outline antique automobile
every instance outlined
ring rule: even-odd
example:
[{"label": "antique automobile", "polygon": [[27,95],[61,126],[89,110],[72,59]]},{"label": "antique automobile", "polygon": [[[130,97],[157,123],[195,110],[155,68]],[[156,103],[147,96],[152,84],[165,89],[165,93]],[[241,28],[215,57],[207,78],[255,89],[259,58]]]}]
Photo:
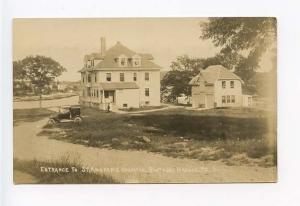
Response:
[{"label": "antique automobile", "polygon": [[59,113],[53,116],[51,116],[48,122],[48,124],[52,125],[58,123],[73,122],[79,124],[82,122],[82,118],[80,115],[80,106],[78,105],[74,105],[72,106],[63,106],[59,108]]}]

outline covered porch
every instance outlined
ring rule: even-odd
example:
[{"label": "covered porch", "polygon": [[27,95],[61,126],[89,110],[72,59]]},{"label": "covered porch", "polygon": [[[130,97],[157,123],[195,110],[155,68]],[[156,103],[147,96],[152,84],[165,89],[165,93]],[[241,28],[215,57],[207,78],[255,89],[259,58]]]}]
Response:
[{"label": "covered porch", "polygon": [[103,110],[107,110],[109,105],[111,109],[120,108],[139,107],[139,87],[134,83],[129,82],[127,83],[121,83],[100,83],[91,87],[87,87],[86,90],[87,95],[81,95],[80,100],[81,104],[89,106],[96,107]]}]

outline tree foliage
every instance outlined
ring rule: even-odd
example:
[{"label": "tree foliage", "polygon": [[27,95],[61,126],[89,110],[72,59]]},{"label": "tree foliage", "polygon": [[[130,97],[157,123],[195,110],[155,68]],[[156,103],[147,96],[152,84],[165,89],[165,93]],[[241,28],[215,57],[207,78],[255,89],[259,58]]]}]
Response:
[{"label": "tree foliage", "polygon": [[200,72],[200,69],[204,69],[211,65],[220,64],[219,60],[216,58],[191,58],[186,55],[177,57],[176,61],[173,61],[170,66],[171,70],[166,73],[161,82],[161,89],[162,97],[165,101],[174,102],[175,100],[180,94],[191,95],[191,89],[188,84],[191,79]]},{"label": "tree foliage", "polygon": [[204,39],[211,39],[214,45],[220,48],[220,52],[215,56],[221,63],[221,64],[230,69],[234,69],[237,74],[246,82],[251,78],[259,67],[259,63],[263,54],[268,50],[272,52],[274,57],[273,61],[276,61],[276,43],[277,35],[276,18],[262,17],[253,18],[247,17],[242,17],[238,18],[234,17],[227,17],[223,18],[209,18],[209,21],[201,24],[202,33],[201,38]]},{"label": "tree foliage", "polygon": [[26,73],[24,69],[22,67],[22,61],[20,60],[16,61],[13,61],[13,76],[14,80],[21,80],[21,81],[26,79]]},{"label": "tree foliage", "polygon": [[66,69],[57,62],[54,60],[48,57],[42,56],[36,55],[38,56],[29,56],[20,61],[14,61],[13,63],[14,77],[15,79],[24,80],[24,79],[29,80],[34,87],[34,92],[38,95],[42,95],[44,90],[48,88],[53,81],[54,81],[56,77],[60,76]]}]

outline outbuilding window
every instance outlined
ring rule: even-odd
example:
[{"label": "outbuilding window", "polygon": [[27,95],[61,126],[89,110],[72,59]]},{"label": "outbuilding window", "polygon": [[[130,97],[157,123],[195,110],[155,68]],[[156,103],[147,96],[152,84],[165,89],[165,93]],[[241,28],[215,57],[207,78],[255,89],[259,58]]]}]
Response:
[{"label": "outbuilding window", "polygon": [[133,76],[133,81],[137,81],[137,73],[134,73]]},{"label": "outbuilding window", "polygon": [[230,103],[230,95],[227,95],[227,103]]},{"label": "outbuilding window", "polygon": [[234,88],[234,81],[230,81],[230,88]]},{"label": "outbuilding window", "polygon": [[235,96],[233,94],[231,97],[231,103],[235,103]]},{"label": "outbuilding window", "polygon": [[149,73],[147,71],[145,74],[145,81],[149,81],[150,77],[149,79]]},{"label": "outbuilding window", "polygon": [[149,88],[145,88],[145,96],[148,96],[146,97],[150,96],[150,93]]},{"label": "outbuilding window", "polygon": [[226,97],[224,96],[222,96],[222,103],[226,103]]}]

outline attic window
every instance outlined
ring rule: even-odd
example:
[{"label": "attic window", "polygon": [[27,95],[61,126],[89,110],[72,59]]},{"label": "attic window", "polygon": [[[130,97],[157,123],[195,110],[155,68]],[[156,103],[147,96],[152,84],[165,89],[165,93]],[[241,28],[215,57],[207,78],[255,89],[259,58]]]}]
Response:
[{"label": "attic window", "polygon": [[133,66],[137,67],[141,65],[141,61],[140,58],[134,58],[133,61]]},{"label": "attic window", "polygon": [[120,66],[126,66],[127,64],[127,59],[125,57],[121,57],[123,58],[120,58]]},{"label": "attic window", "polygon": [[141,64],[141,57],[139,55],[135,54],[136,55],[132,56],[132,65],[135,67],[139,67]]}]

